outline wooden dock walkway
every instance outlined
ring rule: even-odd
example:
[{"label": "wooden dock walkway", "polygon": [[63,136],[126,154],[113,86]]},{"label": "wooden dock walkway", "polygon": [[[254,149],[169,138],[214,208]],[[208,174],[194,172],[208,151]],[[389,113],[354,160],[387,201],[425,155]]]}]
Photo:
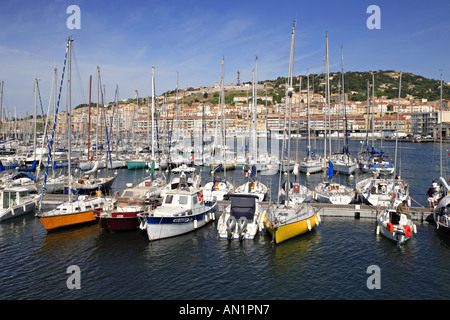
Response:
[{"label": "wooden dock walkway", "polygon": [[[376,219],[377,214],[387,208],[383,207],[379,207],[363,204],[336,205],[329,203],[310,203],[314,209],[316,209],[321,216],[336,217],[344,217],[358,219],[363,218]],[[410,207],[409,209],[411,220],[420,221],[424,221],[429,214],[431,213],[429,208],[423,207]],[[59,194],[45,194],[43,201],[43,205],[58,205],[67,200],[67,195]],[[218,201],[218,213],[222,213],[225,209],[231,202],[230,200],[225,200],[221,201]],[[264,209],[268,208],[270,202],[263,202],[262,205]]]}]

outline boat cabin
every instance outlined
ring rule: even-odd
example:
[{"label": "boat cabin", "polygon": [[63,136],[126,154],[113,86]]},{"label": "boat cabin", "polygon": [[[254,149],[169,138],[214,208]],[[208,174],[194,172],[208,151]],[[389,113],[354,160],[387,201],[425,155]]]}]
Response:
[{"label": "boat cabin", "polygon": [[164,198],[163,202],[163,206],[171,206],[191,208],[199,206],[202,201],[203,201],[201,193],[181,192],[168,192]]},{"label": "boat cabin", "polygon": [[5,189],[1,191],[1,197],[2,209],[6,209],[19,204],[22,204],[24,198],[29,196],[29,192],[28,189],[21,187],[17,187],[13,188],[5,188]]},{"label": "boat cabin", "polygon": [[238,196],[231,196],[230,214],[238,220],[239,218],[244,217],[249,221],[253,220],[256,210],[256,201],[258,198],[257,196],[249,195],[240,195]]},{"label": "boat cabin", "polygon": [[130,188],[132,189],[127,189],[123,191],[123,192],[118,199],[118,205],[121,206],[144,206],[146,203],[146,199],[148,198],[147,193],[149,192],[147,188]]}]

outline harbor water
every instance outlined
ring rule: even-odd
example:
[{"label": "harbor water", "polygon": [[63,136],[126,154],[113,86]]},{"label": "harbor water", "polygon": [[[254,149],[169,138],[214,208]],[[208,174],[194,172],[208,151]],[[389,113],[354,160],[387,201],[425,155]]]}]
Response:
[{"label": "harbor water", "polygon": [[[400,247],[376,233],[376,221],[369,219],[322,217],[322,223],[311,232],[275,246],[268,234],[260,233],[255,239],[242,242],[217,239],[216,220],[200,229],[182,236],[150,243],[145,233],[140,230],[110,233],[94,224],[47,233],[33,213],[0,223],[0,300],[92,300],[300,300],[399,300],[433,300],[450,298],[450,237],[437,233],[432,223],[417,221],[417,233],[412,240]],[[425,193],[432,180],[439,179],[439,146],[434,143],[399,143],[398,162],[401,176],[409,182],[413,206],[427,206]],[[148,171],[120,169],[113,189],[117,191],[122,190],[127,182],[139,181]],[[280,175],[261,175],[257,177],[271,187],[271,197],[276,198]],[[302,174],[297,178],[311,187],[324,178],[323,174],[313,174],[308,177]],[[353,177],[336,174],[335,179],[353,186],[363,175],[357,172]],[[242,169],[227,172],[227,176],[237,185],[245,179]],[[385,142],[384,152],[393,155],[394,142]],[[361,142],[353,140],[349,150],[356,155]],[[74,265],[79,270],[76,289],[72,287]],[[210,176],[208,168],[202,168],[204,178]],[[374,274],[379,287],[372,287]],[[300,154],[304,156],[304,140]],[[373,273],[374,265],[378,273]],[[445,149],[445,160],[448,153]]]}]

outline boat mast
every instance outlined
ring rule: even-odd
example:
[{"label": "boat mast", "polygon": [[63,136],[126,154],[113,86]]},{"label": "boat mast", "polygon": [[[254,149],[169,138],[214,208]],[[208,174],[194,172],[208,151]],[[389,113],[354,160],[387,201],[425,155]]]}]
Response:
[{"label": "boat mast", "polygon": [[342,75],[342,96],[344,125],[344,136],[345,134],[344,143],[344,148],[343,153],[347,155],[347,163],[350,159],[350,157],[348,147],[348,134],[346,110],[345,94],[344,75],[344,67],[343,50],[343,46],[341,46],[341,55]]},{"label": "boat mast", "polygon": [[398,136],[398,127],[399,119],[400,107],[401,91],[401,87],[402,73],[400,70],[399,81],[399,86],[398,105],[397,114],[396,131],[395,146],[394,165],[394,177],[395,179],[397,168],[397,154]]},{"label": "boat mast", "polygon": [[71,203],[72,199],[72,188],[71,165],[71,130],[71,44],[73,40],[74,39],[70,37],[68,40],[68,85],[67,98],[68,120],[68,162],[69,182],[69,186],[68,190],[69,196],[69,200]]},{"label": "boat mast", "polygon": [[152,124],[151,128],[152,132],[151,144],[152,142],[151,153],[152,161],[155,160],[154,149],[154,145],[155,135],[154,137],[155,129],[154,121],[155,107],[155,85],[154,72],[155,68],[153,65],[152,70],[152,103],[151,118]]},{"label": "boat mast", "polygon": [[35,94],[34,113],[34,126],[33,145],[33,159],[36,160],[36,136],[37,122],[36,118],[37,114],[37,100],[38,80],[39,79],[35,78]]},{"label": "boat mast", "polygon": [[[294,90],[293,85],[293,74],[294,54],[295,32],[296,21],[294,21],[292,29],[291,42],[290,58],[288,80],[288,86],[289,108],[288,133],[288,139],[287,162],[289,167],[290,162],[290,148],[291,128],[291,124],[292,102],[292,98]],[[285,205],[287,206],[289,203],[290,176],[290,171],[288,167],[286,171],[287,171],[287,181],[285,186],[286,190]],[[287,104],[287,99],[286,102]]]},{"label": "boat mast", "polygon": [[[328,122],[329,128],[329,158],[331,161],[331,118],[330,99],[330,90],[329,71],[329,58],[328,39],[328,35],[326,32],[326,74],[327,80],[326,84],[327,88],[326,94],[327,94],[326,100],[327,98],[327,104],[329,119],[329,124]],[[325,141],[325,146],[326,144],[326,139]],[[326,159],[326,154],[325,157]]]},{"label": "boat mast", "polygon": [[440,177],[443,177],[443,159],[442,140],[442,130],[443,116],[442,118],[443,112],[442,107],[443,89],[443,85],[442,74],[441,72],[440,85]]},{"label": "boat mast", "polygon": [[222,142],[222,146],[221,150],[223,167],[225,178],[226,176],[226,155],[225,151],[226,139],[226,131],[224,117],[224,106],[225,102],[224,91],[224,56],[222,59],[222,68],[221,89],[221,126]]},{"label": "boat mast", "polygon": [[90,75],[89,86],[89,97],[88,116],[88,155],[87,160],[89,161],[91,160],[90,153],[90,141],[91,123],[91,97],[92,79],[92,75]]}]

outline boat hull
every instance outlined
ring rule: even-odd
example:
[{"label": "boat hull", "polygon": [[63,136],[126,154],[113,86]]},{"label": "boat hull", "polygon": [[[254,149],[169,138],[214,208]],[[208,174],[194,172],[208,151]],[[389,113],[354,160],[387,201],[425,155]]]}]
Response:
[{"label": "boat hull", "polygon": [[138,211],[134,212],[122,213],[116,215],[112,214],[111,216],[102,216],[95,212],[95,214],[99,221],[100,226],[106,230],[110,232],[122,231],[131,230],[135,230],[139,228],[140,223],[138,217],[137,218]]},{"label": "boat hull", "polygon": [[33,211],[35,209],[36,205],[35,201],[31,201],[33,202],[23,203],[25,204],[16,205],[10,208],[4,209],[0,211],[0,221],[2,221],[21,216],[22,215],[26,214]]},{"label": "boat hull", "polygon": [[[103,194],[106,194],[111,188],[113,183],[114,183],[116,176],[112,177],[106,178],[101,182],[102,183],[89,185],[86,183],[81,179],[74,183],[72,189],[73,194],[84,195],[92,195],[96,193],[99,189]],[[64,187],[64,193],[68,195],[68,187]],[[83,181],[83,183],[79,182]]]},{"label": "boat hull", "polygon": [[356,170],[357,167],[356,164],[347,165],[345,164],[333,163],[334,166],[333,167],[334,171],[337,172],[350,175],[351,174],[353,174]]},{"label": "boat hull", "polygon": [[128,169],[129,170],[133,170],[147,168],[147,162],[145,161],[128,161],[127,160],[126,165]]},{"label": "boat hull", "polygon": [[290,223],[281,225],[280,226],[273,224],[265,215],[264,220],[264,224],[267,230],[272,236],[274,242],[278,244],[295,237],[299,236],[308,232],[312,230],[319,222],[319,217],[317,213],[311,217]]},{"label": "boat hull", "polygon": [[160,240],[162,239],[169,238],[185,234],[191,232],[204,226],[213,220],[213,215],[215,215],[217,205],[216,202],[213,206],[202,212],[191,216],[155,216],[146,216],[146,230],[150,241]]},{"label": "boat hull", "polygon": [[41,216],[40,221],[46,230],[49,231],[66,227],[82,224],[88,223],[97,221],[96,220],[93,210],[88,211],[69,214],[65,214],[53,216]]}]

